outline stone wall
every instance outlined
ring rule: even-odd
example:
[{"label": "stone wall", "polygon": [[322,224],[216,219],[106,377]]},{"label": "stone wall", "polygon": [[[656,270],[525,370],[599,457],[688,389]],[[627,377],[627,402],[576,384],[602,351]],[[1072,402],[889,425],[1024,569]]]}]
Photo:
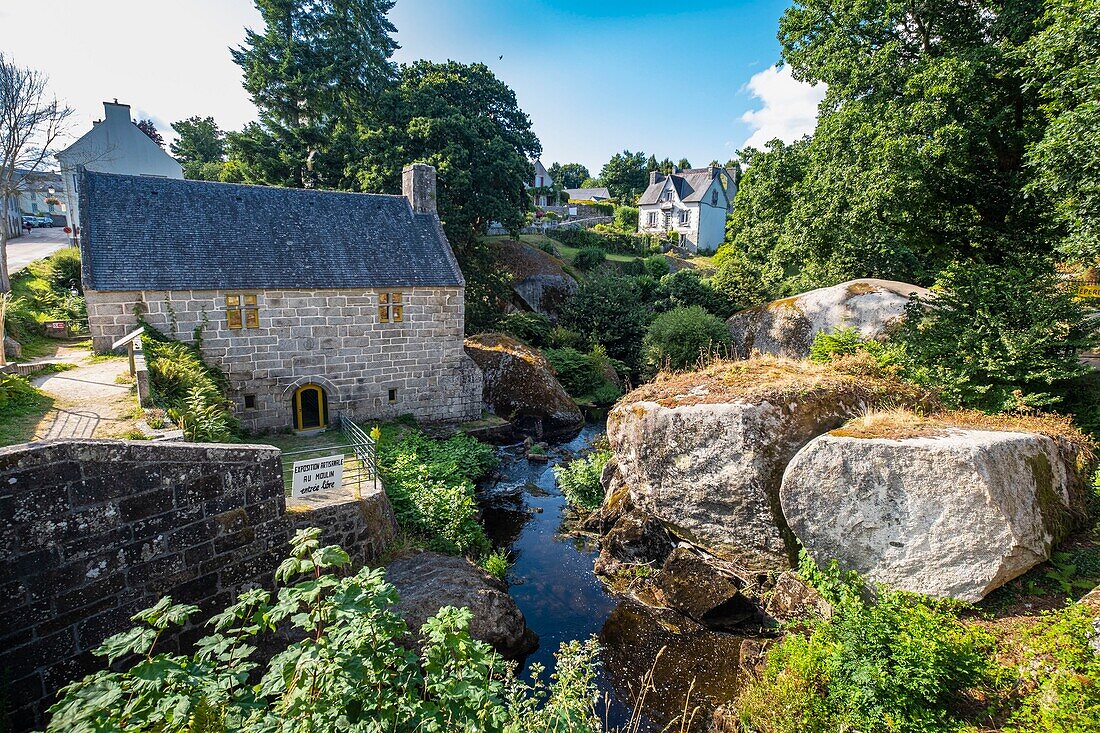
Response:
[{"label": "stone wall", "polygon": [[323,531],[321,540],[323,545],[338,545],[347,551],[354,566],[359,567],[381,556],[397,536],[398,526],[392,507],[380,483],[375,483],[373,487],[363,490],[361,500],[348,497],[345,492],[320,492],[295,499],[287,499],[287,516],[292,530],[321,527]]},{"label": "stone wall", "polygon": [[[0,678],[4,680],[7,711],[0,708],[0,729],[20,731],[44,725],[43,715],[61,686],[103,666],[90,652],[107,636],[131,628],[130,616],[166,595],[201,607],[200,619],[223,607],[246,587],[271,586],[276,566],[288,554],[288,537],[297,528],[321,526],[326,542],[341,544],[359,565],[377,557],[396,533],[392,510],[380,486],[365,492],[362,501],[316,497],[287,511],[279,450],[269,447],[83,440],[34,443],[0,449]],[[192,640],[198,632],[192,629],[164,641],[168,648]]]},{"label": "stone wall", "polygon": [[[407,413],[423,421],[443,422],[476,419],[481,415],[481,373],[463,352],[464,304],[462,288],[395,288],[388,290],[328,290],[87,292],[89,326],[97,352],[109,349],[112,342],[136,327],[138,310],[150,325],[181,341],[193,341],[196,329],[202,329],[201,348],[205,359],[227,373],[238,415],[246,428],[255,431],[284,429],[293,426],[293,396],[297,387],[314,382],[326,391],[331,423],[341,411],[358,420],[390,419]],[[228,329],[225,297],[246,294],[257,296],[259,328]],[[379,308],[381,292],[402,293],[403,322],[381,323]]]}]

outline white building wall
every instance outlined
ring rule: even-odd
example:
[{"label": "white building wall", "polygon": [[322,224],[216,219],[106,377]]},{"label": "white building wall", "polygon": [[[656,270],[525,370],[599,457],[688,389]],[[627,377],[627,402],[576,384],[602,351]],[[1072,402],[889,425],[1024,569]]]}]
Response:
[{"label": "white building wall", "polygon": [[58,155],[70,224],[75,227],[79,226],[79,206],[77,184],[78,169],[82,166],[91,171],[132,175],[144,175],[183,179],[182,166],[141,131],[132,121],[129,105],[104,102],[105,115],[103,120],[94,124],[91,130]]}]

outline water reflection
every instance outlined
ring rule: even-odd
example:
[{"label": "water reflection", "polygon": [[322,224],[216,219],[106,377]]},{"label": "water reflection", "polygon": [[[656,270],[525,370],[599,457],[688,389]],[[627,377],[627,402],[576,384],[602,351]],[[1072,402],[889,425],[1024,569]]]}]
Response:
[{"label": "water reflection", "polygon": [[530,626],[540,637],[540,647],[527,658],[525,666],[538,662],[552,671],[555,653],[562,642],[598,635],[604,649],[599,687],[608,697],[607,722],[613,726],[624,725],[629,719],[633,696],[663,646],[667,648],[654,669],[655,692],[646,699],[647,719],[638,731],[659,730],[682,711],[689,684],[697,679],[691,705],[731,699],[737,668],[740,638],[711,632],[675,615],[655,614],[629,601],[623,603],[606,592],[592,570],[598,547],[585,537],[560,535],[568,510],[550,467],[564,457],[584,451],[604,431],[602,425],[588,425],[572,440],[554,447],[551,464],[528,463],[521,448],[503,449],[499,480],[482,488],[483,519],[494,546],[508,548],[511,554],[510,591]]}]

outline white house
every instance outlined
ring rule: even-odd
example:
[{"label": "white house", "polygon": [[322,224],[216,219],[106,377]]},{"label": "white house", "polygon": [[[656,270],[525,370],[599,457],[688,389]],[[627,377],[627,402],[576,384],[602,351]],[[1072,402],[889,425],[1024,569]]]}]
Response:
[{"label": "white house", "polygon": [[81,168],[96,172],[184,179],[181,165],[148,137],[132,121],[129,105],[115,102],[104,102],[104,119],[93,123],[93,128],[56,156],[59,160],[69,221],[74,224],[74,239],[80,234],[75,225],[80,222],[78,181]]},{"label": "white house", "polygon": [[538,207],[544,207],[555,204],[557,202],[550,199],[553,198],[544,191],[554,186],[554,183],[549,173],[540,160],[536,159],[533,164],[535,169],[535,174],[532,184],[526,186],[530,189],[535,189],[534,198],[534,204]]},{"label": "white house", "polygon": [[22,220],[24,216],[52,217],[56,225],[63,226],[67,224],[67,207],[65,203],[62,182],[58,173],[46,171],[33,171],[22,169],[14,169],[15,194],[0,198],[0,226],[6,226],[9,238],[18,237],[22,232]]},{"label": "white house", "polygon": [[692,252],[714,252],[724,240],[726,219],[730,212],[737,185],[734,172],[720,166],[674,172],[667,176],[659,172],[650,173],[650,184],[639,200],[639,232],[648,234],[671,233],[678,235],[680,247]]}]

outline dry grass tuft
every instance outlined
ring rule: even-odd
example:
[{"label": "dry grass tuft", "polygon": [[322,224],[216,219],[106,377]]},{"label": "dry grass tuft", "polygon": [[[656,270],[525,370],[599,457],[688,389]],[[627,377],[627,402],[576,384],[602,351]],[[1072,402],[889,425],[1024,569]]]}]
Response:
[{"label": "dry grass tuft", "polygon": [[851,373],[834,366],[768,355],[759,355],[747,360],[719,360],[696,372],[662,372],[655,381],[638,388],[623,398],[622,403],[650,401],[669,407],[680,405],[709,404],[737,401],[757,402],[795,400],[803,397],[833,392],[857,394],[866,398],[869,404],[918,406],[938,403],[930,393],[885,374]]},{"label": "dry grass tuft", "polygon": [[1066,440],[1082,451],[1091,454],[1095,447],[1090,439],[1077,428],[1069,417],[1055,414],[1000,414],[992,415],[973,410],[939,410],[923,413],[902,409],[872,409],[830,434],[861,438],[877,438],[898,439],[942,436],[954,429],[1036,433]]}]

